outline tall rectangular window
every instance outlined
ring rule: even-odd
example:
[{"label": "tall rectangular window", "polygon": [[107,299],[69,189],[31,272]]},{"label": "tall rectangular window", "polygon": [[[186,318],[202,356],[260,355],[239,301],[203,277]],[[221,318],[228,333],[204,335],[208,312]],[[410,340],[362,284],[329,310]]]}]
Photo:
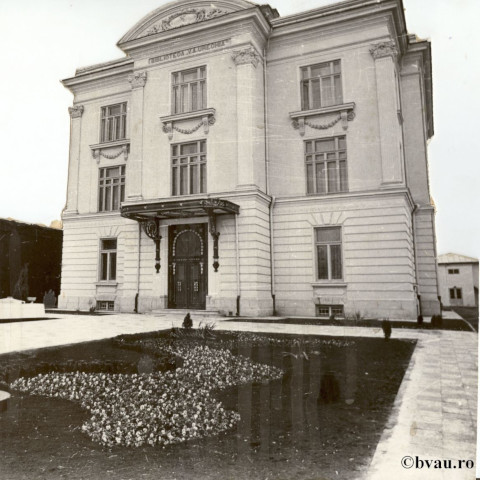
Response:
[{"label": "tall rectangular window", "polygon": [[101,122],[100,143],[126,139],[126,120],[127,102],[123,103],[107,106],[101,108]]},{"label": "tall rectangular window", "polygon": [[345,136],[314,140],[305,141],[305,154],[307,185],[307,194],[323,194],[348,191],[347,178],[347,163],[346,140]]},{"label": "tall rectangular window", "polygon": [[172,110],[173,114],[184,113],[205,109],[207,105],[206,78],[206,66],[196,68],[172,73]]},{"label": "tall rectangular window", "polygon": [[182,144],[172,145],[172,196],[205,193],[207,189],[206,182],[207,168],[206,147],[206,140]]},{"label": "tall rectangular window", "polygon": [[117,256],[117,239],[101,239],[100,262],[100,281],[112,281],[116,280]]},{"label": "tall rectangular window", "polygon": [[100,168],[99,175],[99,185],[98,208],[99,212],[106,211],[114,211],[120,209],[120,203],[124,201],[125,195],[125,165],[112,167]]},{"label": "tall rectangular window", "polygon": [[302,110],[310,110],[335,105],[341,104],[343,101],[341,77],[341,67],[340,60],[336,60],[309,66],[302,67],[301,71],[302,77],[301,84]]},{"label": "tall rectangular window", "polygon": [[343,276],[342,247],[341,234],[341,227],[323,227],[315,229],[315,234],[317,261],[317,280],[341,280]]}]

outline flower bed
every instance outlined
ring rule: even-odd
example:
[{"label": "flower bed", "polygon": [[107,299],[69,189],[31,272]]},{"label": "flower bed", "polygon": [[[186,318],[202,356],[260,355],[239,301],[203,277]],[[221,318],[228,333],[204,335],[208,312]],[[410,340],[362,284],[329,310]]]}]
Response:
[{"label": "flower bed", "polygon": [[168,350],[178,343],[187,344],[198,344],[207,345],[215,349],[227,349],[233,351],[242,346],[256,347],[261,346],[301,347],[308,348],[326,348],[330,347],[341,348],[351,347],[354,343],[352,339],[340,338],[290,337],[258,334],[249,332],[209,332],[208,336],[200,336],[197,330],[193,330],[189,333],[182,329],[172,329],[167,335],[155,336],[147,334],[122,335],[112,340],[115,346],[128,349],[156,355],[163,351]]},{"label": "flower bed", "polygon": [[236,412],[226,410],[213,396],[214,390],[250,382],[265,382],[282,377],[282,370],[271,366],[258,364],[224,349],[213,349],[207,346],[178,345],[174,348],[163,344],[151,345],[152,349],[180,356],[184,361],[183,367],[169,372],[136,375],[76,372],[68,373],[51,372],[30,378],[21,378],[12,383],[12,389],[36,395],[61,398],[78,402],[90,413],[90,417],[81,428],[94,440],[106,446],[121,445],[125,446],[158,445],[163,446],[220,433],[235,425],[240,418]]}]

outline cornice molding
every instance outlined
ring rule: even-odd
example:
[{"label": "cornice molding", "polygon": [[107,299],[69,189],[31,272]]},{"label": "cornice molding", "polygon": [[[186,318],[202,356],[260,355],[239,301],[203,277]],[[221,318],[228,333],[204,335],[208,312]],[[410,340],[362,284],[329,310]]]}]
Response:
[{"label": "cornice molding", "polygon": [[387,57],[391,57],[395,61],[399,53],[395,42],[392,40],[388,40],[390,41],[381,42],[374,45],[369,50],[372,56],[375,60]]},{"label": "cornice molding", "polygon": [[147,78],[147,74],[146,70],[141,72],[136,72],[132,74],[130,74],[127,78],[130,84],[132,89],[143,88],[146,84]]},{"label": "cornice molding", "polygon": [[235,201],[235,199],[245,200],[260,199],[265,205],[269,205],[271,201],[271,197],[258,189],[259,188],[253,188],[247,191],[226,191],[212,192],[205,197],[205,194],[200,194],[188,195],[173,197],[163,197],[155,198],[139,201],[128,201],[122,202],[122,206],[125,205],[131,206],[138,205],[142,205],[146,203],[157,203],[172,200],[172,198],[178,199],[179,201],[186,200],[204,199],[214,197],[221,197],[225,200]]},{"label": "cornice molding", "polygon": [[409,189],[404,186],[397,186],[399,187],[388,189],[379,189],[359,191],[353,191],[329,194],[300,195],[283,197],[276,197],[275,202],[276,206],[299,203],[300,204],[309,204],[318,205],[319,201],[322,203],[328,203],[361,199],[368,199],[376,202],[381,197],[404,197],[409,205],[411,212],[415,206]]},{"label": "cornice molding", "polygon": [[82,117],[84,110],[84,106],[82,105],[75,105],[73,106],[68,108],[68,111],[71,118],[78,118]]},{"label": "cornice molding", "polygon": [[146,40],[150,37],[158,37],[159,34],[166,34],[173,33],[178,36],[177,30],[183,27],[194,27],[200,24],[208,23],[208,21],[213,20],[233,14],[257,9],[263,18],[267,12],[262,11],[254,4],[249,1],[241,0],[217,0],[214,2],[207,0],[183,0],[171,2],[149,13],[139,21],[121,38],[117,44],[121,49],[125,51],[124,47],[130,48],[126,45],[139,40]]},{"label": "cornice molding", "polygon": [[256,68],[261,58],[257,51],[251,46],[242,49],[233,51],[231,56],[236,66],[248,64],[252,64]]},{"label": "cornice molding", "polygon": [[120,67],[100,69],[63,80],[61,82],[65,87],[75,94],[86,89],[96,89],[100,86],[103,87],[121,84],[126,84],[128,76],[133,72],[133,61]]},{"label": "cornice molding", "polygon": [[[270,30],[270,25],[258,8],[253,7],[248,9],[233,11],[227,15],[223,15],[208,21],[193,23],[179,29],[172,29],[163,31],[156,34],[137,38],[131,38],[125,41],[122,41],[117,44],[121,49],[131,57],[141,56],[143,58],[144,52],[148,51],[155,56],[168,44],[175,50],[183,43],[187,49],[192,42],[199,43],[206,43],[224,38],[234,36],[234,32],[244,36],[247,30],[255,31],[257,36],[262,38],[262,45]],[[221,6],[216,3],[217,8]]]},{"label": "cornice molding", "polygon": [[271,21],[273,29],[272,38],[278,35],[289,34],[307,28],[317,28],[320,26],[324,27],[328,24],[333,24],[338,25],[342,22],[348,22],[354,19],[360,19],[389,13],[393,14],[394,34],[398,40],[402,50],[406,47],[406,24],[401,0],[348,0],[350,1],[338,2],[322,7],[275,19]]}]

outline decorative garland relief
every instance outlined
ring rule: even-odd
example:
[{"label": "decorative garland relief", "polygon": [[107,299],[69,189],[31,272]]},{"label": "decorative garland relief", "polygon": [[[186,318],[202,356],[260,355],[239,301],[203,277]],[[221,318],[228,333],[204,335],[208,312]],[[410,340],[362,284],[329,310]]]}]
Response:
[{"label": "decorative garland relief", "polygon": [[101,157],[112,160],[117,158],[123,153],[125,160],[129,159],[128,158],[128,147],[127,145],[123,145],[119,151],[115,153],[111,154],[104,153],[101,149],[98,149],[92,150],[92,155],[95,160],[96,158],[98,163]]},{"label": "decorative garland relief", "polygon": [[352,121],[355,117],[355,113],[352,111],[350,112],[342,112],[334,119],[328,123],[324,124],[315,124],[307,120],[303,117],[293,120],[292,124],[293,128],[300,131],[302,137],[305,133],[305,126],[309,126],[311,128],[319,130],[325,130],[330,128],[337,124],[340,121],[342,121],[342,126],[345,131],[348,127],[348,121]]},{"label": "decorative garland relief", "polygon": [[168,134],[169,140],[172,140],[174,130],[182,134],[189,135],[197,131],[203,126],[205,135],[209,133],[209,127],[215,124],[216,120],[214,110],[213,108],[209,113],[203,115],[199,123],[194,126],[190,128],[180,128],[174,124],[180,120],[170,119],[170,117],[167,121],[163,121],[163,125],[162,129],[164,133]]}]

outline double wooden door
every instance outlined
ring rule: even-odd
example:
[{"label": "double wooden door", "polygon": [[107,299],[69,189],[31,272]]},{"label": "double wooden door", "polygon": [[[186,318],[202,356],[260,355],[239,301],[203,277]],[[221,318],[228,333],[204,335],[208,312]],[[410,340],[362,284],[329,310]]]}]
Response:
[{"label": "double wooden door", "polygon": [[205,309],[207,289],[207,231],[206,224],[195,224],[193,225],[177,225],[169,227],[169,308],[188,309]]}]

